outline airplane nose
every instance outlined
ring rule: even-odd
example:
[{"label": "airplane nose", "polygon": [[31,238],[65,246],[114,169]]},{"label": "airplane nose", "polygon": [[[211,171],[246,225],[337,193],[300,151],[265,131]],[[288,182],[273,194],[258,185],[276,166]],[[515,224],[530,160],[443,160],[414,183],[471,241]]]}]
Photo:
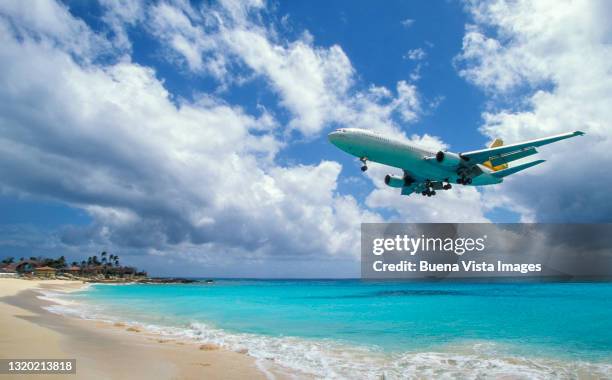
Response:
[{"label": "airplane nose", "polygon": [[335,144],[338,140],[340,135],[341,135],[341,132],[338,131],[334,131],[328,134],[328,139],[331,143]]}]

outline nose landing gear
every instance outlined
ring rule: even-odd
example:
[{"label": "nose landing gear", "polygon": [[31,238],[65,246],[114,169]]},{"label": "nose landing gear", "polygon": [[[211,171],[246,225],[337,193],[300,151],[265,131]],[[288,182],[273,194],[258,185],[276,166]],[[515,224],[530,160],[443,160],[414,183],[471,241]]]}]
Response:
[{"label": "nose landing gear", "polygon": [[364,172],[368,169],[367,164],[367,157],[361,157],[359,160],[362,162],[363,166],[361,167],[361,171]]}]

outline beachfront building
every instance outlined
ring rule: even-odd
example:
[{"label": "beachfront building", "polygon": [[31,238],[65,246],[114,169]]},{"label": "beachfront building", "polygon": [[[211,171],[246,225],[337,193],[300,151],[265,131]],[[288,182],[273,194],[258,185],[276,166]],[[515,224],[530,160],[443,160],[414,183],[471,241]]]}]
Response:
[{"label": "beachfront building", "polygon": [[80,267],[76,266],[71,266],[62,270],[65,273],[71,274],[71,275],[75,276],[80,274],[82,270]]},{"label": "beachfront building", "polygon": [[17,277],[17,273],[15,269],[16,265],[12,264],[0,268],[0,278],[13,277]]},{"label": "beachfront building", "polygon": [[54,277],[56,273],[56,269],[48,266],[41,266],[43,267],[38,267],[34,268],[34,274],[41,277]]}]

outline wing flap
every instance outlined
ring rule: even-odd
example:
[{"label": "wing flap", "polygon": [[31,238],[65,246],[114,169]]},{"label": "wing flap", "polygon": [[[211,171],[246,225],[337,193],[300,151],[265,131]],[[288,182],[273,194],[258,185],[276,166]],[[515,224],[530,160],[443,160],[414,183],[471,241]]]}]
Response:
[{"label": "wing flap", "polygon": [[537,139],[509,145],[490,148],[468,152],[460,154],[463,159],[471,163],[483,163],[503,155],[516,153],[522,150],[541,146],[572,137],[584,135],[584,132],[578,131],[566,133],[545,138]]},{"label": "wing flap", "polygon": [[537,153],[537,150],[533,147],[529,147],[531,148],[522,149],[515,152],[508,153],[492,158],[491,159],[491,164],[495,167],[506,164],[519,159],[524,158]]}]

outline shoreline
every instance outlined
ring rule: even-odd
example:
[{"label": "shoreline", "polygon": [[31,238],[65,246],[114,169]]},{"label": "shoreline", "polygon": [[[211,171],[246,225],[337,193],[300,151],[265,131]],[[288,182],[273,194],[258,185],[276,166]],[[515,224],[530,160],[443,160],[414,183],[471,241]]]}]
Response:
[{"label": "shoreline", "polygon": [[[557,376],[580,379],[603,378],[612,372],[612,365],[607,361],[602,362],[578,359],[569,359],[554,355],[533,356],[500,351],[496,341],[480,340],[450,343],[435,348],[384,353],[370,350],[365,347],[336,344],[329,341],[302,340],[292,337],[278,337],[252,340],[248,334],[223,334],[220,339],[206,327],[203,334],[195,325],[195,333],[169,330],[135,320],[115,318],[115,314],[99,314],[87,307],[87,303],[65,303],[57,293],[79,290],[92,284],[76,281],[0,279],[0,326],[9,326],[7,337],[0,336],[0,358],[52,358],[77,359],[77,378],[164,378],[181,379],[204,378],[324,378],[328,377],[377,379],[383,376],[391,378],[446,376],[463,376],[473,372],[510,378]],[[14,351],[27,353],[20,356],[9,356],[3,353]],[[6,308],[19,310],[19,315],[4,312]],[[21,320],[4,323],[9,316]],[[493,349],[485,349],[489,343],[494,343]],[[86,368],[89,372],[80,374],[79,369]],[[43,341],[46,349],[40,350]],[[23,322],[31,322],[24,328]]]},{"label": "shoreline", "polygon": [[[116,324],[73,318],[53,313],[43,308],[55,304],[47,299],[41,299],[41,290],[62,291],[73,291],[89,285],[80,281],[4,279],[0,280],[0,325],[5,330],[0,341],[0,359],[37,358],[77,359],[77,373],[70,378],[148,379],[155,378],[190,379],[205,378],[209,379],[246,378],[253,379],[284,378],[286,374],[275,369],[259,368],[255,359],[247,355],[217,347],[178,340],[171,340],[121,324]],[[41,375],[19,375],[24,379],[39,379]],[[45,375],[58,378],[62,375]],[[0,375],[1,379],[10,375]]]}]

